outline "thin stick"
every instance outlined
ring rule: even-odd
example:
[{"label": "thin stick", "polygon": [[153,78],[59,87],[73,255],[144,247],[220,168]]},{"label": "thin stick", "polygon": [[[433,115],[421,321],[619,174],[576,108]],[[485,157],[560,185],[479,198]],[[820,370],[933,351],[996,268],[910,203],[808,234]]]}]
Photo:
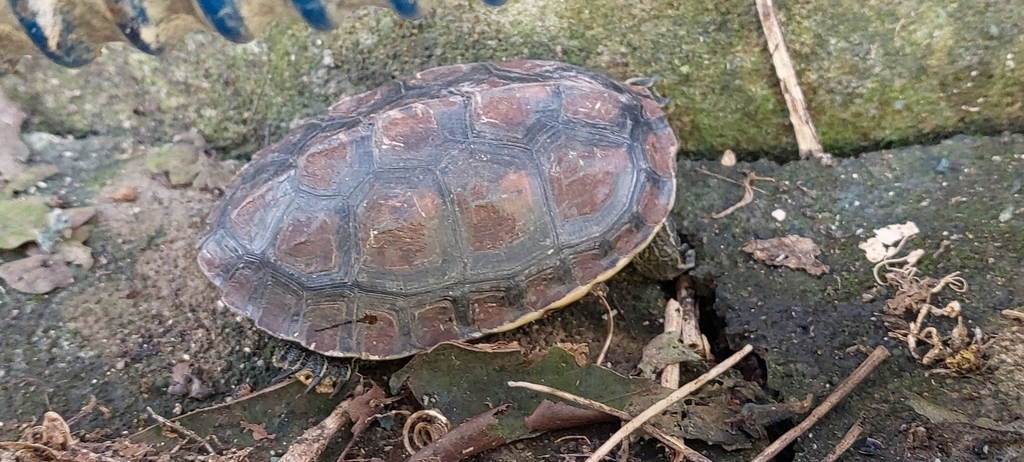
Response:
[{"label": "thin stick", "polygon": [[[743,182],[732,179],[709,171],[702,167],[697,167],[695,170],[699,172],[737,185],[743,186]],[[767,192],[756,187],[752,187],[752,189],[763,194],[767,194]]]},{"label": "thin stick", "polygon": [[801,160],[810,157],[816,158],[824,165],[830,165],[833,161],[830,155],[824,152],[813,124],[789,54],[784,42],[782,29],[774,6],[771,0],[755,0],[761,22],[777,76],[780,82],[781,89],[787,105],[797,141]]},{"label": "thin stick", "polygon": [[201,442],[206,451],[211,455],[216,454],[213,449],[205,439],[200,437],[195,433],[179,424],[163,417],[153,411],[148,405],[146,409],[153,418],[163,425],[167,426],[175,431],[183,434],[187,437],[195,440]]},{"label": "thin stick", "polygon": [[783,435],[764,450],[750,462],[768,462],[798,437],[804,433],[827,413],[862,381],[883,361],[890,356],[890,352],[883,346],[878,346],[855,371],[850,374],[834,391],[799,424]]},{"label": "thin stick", "polygon": [[607,301],[603,289],[599,290],[595,290],[595,294],[607,311],[608,323],[608,330],[606,338],[601,351],[594,364],[600,365],[604,363],[605,357],[611,343],[614,332],[614,323],[613,318],[614,314],[612,309]]},{"label": "thin stick", "polygon": [[[509,381],[507,386],[525,388],[555,396],[564,400],[578,404],[619,418],[627,421],[633,419],[633,416],[626,412],[609,406],[602,403],[547,386],[519,381]],[[650,434],[672,449],[678,454],[682,455],[691,460],[701,462],[713,462],[696,451],[686,446],[684,442],[672,436],[665,433],[656,427],[645,423],[640,429]]]},{"label": "thin stick", "polygon": [[821,461],[823,462],[834,462],[846,451],[851,447],[863,431],[863,424],[861,419],[858,419],[850,428],[843,437],[837,444],[833,450]]},{"label": "thin stick", "polygon": [[618,443],[654,416],[659,414],[676,402],[680,400],[699,388],[707,382],[718,376],[737,363],[744,357],[752,351],[753,347],[748,344],[725,360],[693,381],[688,383],[653,405],[632,420],[627,423],[614,434],[585,461],[588,462],[597,462],[610,452]]},{"label": "thin stick", "polygon": [[736,210],[752,202],[753,201],[754,193],[752,185],[752,182],[756,180],[767,180],[774,181],[774,179],[769,177],[761,177],[752,172],[748,172],[743,184],[744,190],[744,195],[739,202],[723,211],[711,216],[716,219],[722,218],[730,214]]}]

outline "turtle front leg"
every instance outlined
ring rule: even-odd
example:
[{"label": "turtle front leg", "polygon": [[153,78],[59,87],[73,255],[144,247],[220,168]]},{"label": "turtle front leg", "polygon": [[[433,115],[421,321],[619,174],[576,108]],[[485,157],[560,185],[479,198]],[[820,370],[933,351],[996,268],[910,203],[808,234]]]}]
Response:
[{"label": "turtle front leg", "polygon": [[659,281],[672,280],[695,267],[695,251],[679,237],[675,223],[669,215],[665,223],[655,236],[652,242],[633,259],[633,265],[644,277]]},{"label": "turtle front leg", "polygon": [[332,359],[286,342],[275,349],[272,359],[272,363],[283,370],[274,380],[275,382],[293,375],[307,385],[306,394],[314,390],[318,393],[338,393],[351,376],[352,367],[350,362],[347,363]]}]

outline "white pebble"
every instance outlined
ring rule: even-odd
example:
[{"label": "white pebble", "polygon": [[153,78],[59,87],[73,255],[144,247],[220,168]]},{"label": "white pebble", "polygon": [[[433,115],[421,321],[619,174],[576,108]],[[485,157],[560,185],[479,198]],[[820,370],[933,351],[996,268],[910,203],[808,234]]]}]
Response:
[{"label": "white pebble", "polygon": [[786,212],[780,209],[777,209],[772,212],[771,211],[771,216],[777,220],[778,221],[784,221],[786,218]]},{"label": "white pebble", "polygon": [[736,162],[736,158],[735,154],[731,149],[727,149],[723,154],[721,159],[721,163],[723,166],[730,167],[735,166]]}]

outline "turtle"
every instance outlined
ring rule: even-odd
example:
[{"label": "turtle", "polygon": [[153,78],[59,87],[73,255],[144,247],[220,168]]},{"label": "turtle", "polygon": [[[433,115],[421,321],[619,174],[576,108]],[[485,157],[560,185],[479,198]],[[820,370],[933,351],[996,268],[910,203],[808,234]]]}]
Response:
[{"label": "turtle", "polygon": [[223,303],[284,343],[273,355],[274,364],[319,390],[331,390],[350,377],[352,360],[395,360],[428,350],[442,342],[466,341],[521,326],[576,300],[632,262],[642,276],[669,281],[694,267],[694,251],[681,240],[670,215],[675,200],[677,139],[662,110],[667,101],[653,92],[654,79],[616,80],[600,72],[556,61],[515,60],[450,65],[429,69],[335,103],[322,114],[303,121],[279,141],[258,151],[226,187],[222,201],[210,211],[197,256],[199,267],[221,292]]}]

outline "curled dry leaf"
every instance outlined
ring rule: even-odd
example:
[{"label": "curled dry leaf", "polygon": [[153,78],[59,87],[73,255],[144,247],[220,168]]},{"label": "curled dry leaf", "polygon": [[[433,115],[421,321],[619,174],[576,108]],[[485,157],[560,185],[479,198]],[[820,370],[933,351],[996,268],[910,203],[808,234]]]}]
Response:
[{"label": "curled dry leaf", "polygon": [[772,266],[784,266],[796,269],[802,269],[813,275],[821,275],[829,272],[829,267],[816,259],[821,252],[819,247],[810,239],[794,235],[790,235],[782,237],[763,240],[751,240],[741,249],[751,254],[757,260]]},{"label": "curled dry leaf", "polygon": [[276,435],[268,433],[266,429],[264,424],[252,424],[243,420],[239,422],[240,426],[247,430],[251,432],[254,440],[259,441],[266,439],[270,439],[271,440],[275,439]]},{"label": "curled dry leaf", "polygon": [[34,255],[29,257],[0,265],[0,277],[13,289],[21,292],[35,294],[45,294],[57,288],[69,287],[74,281],[72,270],[66,265],[62,258],[52,255]]}]

